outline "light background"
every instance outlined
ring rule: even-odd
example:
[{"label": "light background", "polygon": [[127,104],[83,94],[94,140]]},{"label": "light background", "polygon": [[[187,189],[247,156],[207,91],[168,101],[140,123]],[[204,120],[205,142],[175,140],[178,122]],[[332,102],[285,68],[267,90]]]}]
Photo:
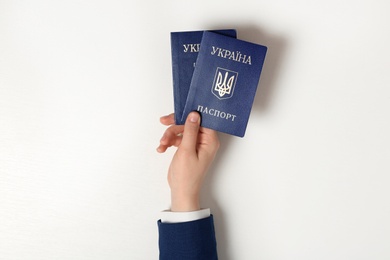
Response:
[{"label": "light background", "polygon": [[162,155],[154,151],[165,128],[158,123],[159,116],[173,112],[173,103],[169,33],[173,31],[236,28],[240,39],[268,46],[268,54],[246,134],[243,139],[221,134],[221,149],[206,181],[202,197],[202,207],[210,207],[215,217],[219,255],[222,260],[261,259],[273,260],[290,259],[390,259],[390,189],[390,30],[389,1],[381,0],[275,1],[101,1],[53,1],[49,0],[23,1],[1,0],[0,5],[0,259],[10,260],[23,259],[158,259],[156,222],[160,211],[169,207],[169,191],[165,175],[174,150]]}]

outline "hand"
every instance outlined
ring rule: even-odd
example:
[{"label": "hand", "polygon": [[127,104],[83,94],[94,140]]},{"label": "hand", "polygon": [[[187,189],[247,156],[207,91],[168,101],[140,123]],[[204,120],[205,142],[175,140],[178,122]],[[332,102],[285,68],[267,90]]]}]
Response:
[{"label": "hand", "polygon": [[168,173],[168,181],[171,191],[171,211],[194,211],[200,209],[199,200],[199,195],[202,184],[208,168],[213,161],[219,147],[219,141],[216,131],[206,128],[200,127],[200,115],[196,112],[191,112],[188,116],[185,125],[174,125],[174,114],[161,117],[160,120],[162,124],[169,126],[161,138],[159,147],[157,149],[158,152],[162,153],[172,146],[177,146],[178,148],[171,162]]}]

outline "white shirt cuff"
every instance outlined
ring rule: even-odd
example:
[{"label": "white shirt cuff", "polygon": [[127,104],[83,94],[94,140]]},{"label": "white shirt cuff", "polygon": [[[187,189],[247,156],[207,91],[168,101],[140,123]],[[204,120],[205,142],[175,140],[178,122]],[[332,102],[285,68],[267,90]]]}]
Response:
[{"label": "white shirt cuff", "polygon": [[177,223],[193,221],[209,217],[210,215],[210,209],[208,208],[206,209],[202,209],[197,211],[185,212],[173,212],[169,210],[164,210],[166,211],[161,212],[161,222],[164,223]]}]

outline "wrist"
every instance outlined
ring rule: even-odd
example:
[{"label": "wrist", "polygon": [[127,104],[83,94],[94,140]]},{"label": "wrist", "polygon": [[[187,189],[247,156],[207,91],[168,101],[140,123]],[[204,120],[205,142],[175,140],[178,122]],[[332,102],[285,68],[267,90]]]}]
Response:
[{"label": "wrist", "polygon": [[190,196],[180,195],[173,193],[171,193],[171,211],[176,212],[187,212],[200,210],[199,196],[197,195]]}]

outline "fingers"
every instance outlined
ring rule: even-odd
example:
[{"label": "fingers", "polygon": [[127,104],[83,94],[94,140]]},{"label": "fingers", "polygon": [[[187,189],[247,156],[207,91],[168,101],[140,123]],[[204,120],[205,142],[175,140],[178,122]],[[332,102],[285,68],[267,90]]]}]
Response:
[{"label": "fingers", "polygon": [[207,128],[203,127],[200,128],[200,132],[202,135],[202,137],[200,141],[198,142],[203,143],[210,145],[215,144],[213,145],[219,146],[219,139],[217,133],[217,131]]},{"label": "fingers", "polygon": [[157,149],[157,152],[162,153],[166,151],[168,147],[175,146],[179,146],[182,140],[182,134],[184,130],[184,126],[182,125],[172,125],[168,128],[167,128],[162,137],[160,140],[160,144]]},{"label": "fingers", "polygon": [[175,122],[174,113],[164,116],[160,117],[160,121],[163,125],[170,126],[164,133],[161,139],[160,140],[160,145],[156,148],[157,152],[162,153],[164,153],[169,147],[173,146],[177,146],[180,144],[181,140],[181,136],[179,136],[183,131],[184,126],[175,126],[174,124]]},{"label": "fingers", "polygon": [[196,112],[191,112],[187,117],[184,127],[183,139],[182,140],[180,148],[181,147],[182,147],[187,150],[192,151],[196,151],[198,136],[200,125],[200,115]]},{"label": "fingers", "polygon": [[169,125],[173,125],[175,122],[174,113],[171,113],[171,114],[164,116],[163,115],[160,119],[160,122],[164,125],[168,126]]},{"label": "fingers", "polygon": [[160,122],[165,125],[169,125],[169,126],[164,133],[157,148],[157,152],[164,153],[169,147],[174,146],[178,147],[180,145],[185,149],[192,151],[197,151],[198,147],[206,154],[204,155],[216,153],[219,147],[219,141],[218,136],[216,131],[208,128],[200,127],[200,115],[196,112],[191,112],[188,116],[185,125],[175,125],[174,113],[160,117]]}]

